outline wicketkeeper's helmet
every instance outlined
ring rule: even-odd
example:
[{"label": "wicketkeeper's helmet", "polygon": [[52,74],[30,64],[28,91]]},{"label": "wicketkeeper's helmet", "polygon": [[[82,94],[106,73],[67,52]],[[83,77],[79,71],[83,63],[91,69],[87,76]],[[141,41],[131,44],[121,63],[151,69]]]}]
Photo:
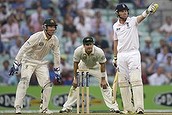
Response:
[{"label": "wicketkeeper's helmet", "polygon": [[94,43],[93,37],[89,36],[87,38],[86,36],[83,40],[83,45],[89,44],[92,43],[90,44]]},{"label": "wicketkeeper's helmet", "polygon": [[55,20],[51,18],[47,19],[43,22],[44,27],[45,26],[57,26],[57,24]]},{"label": "wicketkeeper's helmet", "polygon": [[128,11],[129,9],[126,4],[122,3],[120,5],[119,3],[116,7],[115,12],[117,12],[118,14],[119,11],[126,10]]}]

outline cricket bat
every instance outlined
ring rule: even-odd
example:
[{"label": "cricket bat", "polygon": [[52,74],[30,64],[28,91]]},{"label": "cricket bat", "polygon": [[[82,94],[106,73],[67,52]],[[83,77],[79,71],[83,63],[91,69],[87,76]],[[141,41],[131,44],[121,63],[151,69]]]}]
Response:
[{"label": "cricket bat", "polygon": [[113,94],[112,99],[113,97],[112,102],[115,103],[116,99],[117,92],[118,80],[118,71],[116,71],[116,72],[113,83],[112,90],[112,96]]}]

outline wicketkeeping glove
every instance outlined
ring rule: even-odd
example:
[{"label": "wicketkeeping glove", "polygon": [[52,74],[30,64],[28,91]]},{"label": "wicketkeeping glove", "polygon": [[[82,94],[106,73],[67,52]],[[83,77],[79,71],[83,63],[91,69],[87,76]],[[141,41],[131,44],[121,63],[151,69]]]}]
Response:
[{"label": "wicketkeeping glove", "polygon": [[55,79],[56,79],[58,83],[62,83],[61,82],[60,70],[59,66],[58,68],[54,68],[55,75]]},{"label": "wicketkeeping glove", "polygon": [[9,76],[11,76],[15,74],[18,74],[20,64],[16,61],[14,61],[13,65],[9,71]]},{"label": "wicketkeeping glove", "polygon": [[115,68],[116,66],[117,68],[117,56],[114,56],[113,60],[112,61],[112,62]]}]

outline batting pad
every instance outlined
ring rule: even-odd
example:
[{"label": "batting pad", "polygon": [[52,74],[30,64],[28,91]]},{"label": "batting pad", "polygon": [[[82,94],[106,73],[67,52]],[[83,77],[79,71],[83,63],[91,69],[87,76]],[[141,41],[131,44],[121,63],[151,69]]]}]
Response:
[{"label": "batting pad", "polygon": [[18,84],[16,93],[16,97],[14,105],[15,108],[18,104],[22,109],[23,107],[23,101],[26,94],[26,92],[29,86],[29,79],[25,78],[27,77],[22,77],[24,78],[21,78],[19,83]]},{"label": "batting pad", "polygon": [[136,70],[130,73],[130,78],[132,86],[133,92],[133,97],[134,101],[135,111],[139,108],[140,108],[144,109],[144,103],[143,99],[144,101],[143,96],[143,85],[141,77],[141,72],[138,70]]},{"label": "batting pad", "polygon": [[50,82],[46,84],[43,88],[43,92],[41,93],[42,97],[41,95],[43,103],[42,104],[42,110],[46,109],[47,107],[48,109],[48,105],[50,100],[52,88],[52,83]]},{"label": "batting pad", "polygon": [[118,72],[119,86],[121,94],[123,104],[124,110],[125,111],[133,111],[133,107],[134,109],[131,99],[132,95],[129,83],[128,82],[125,78],[126,76],[123,74],[119,72]]}]

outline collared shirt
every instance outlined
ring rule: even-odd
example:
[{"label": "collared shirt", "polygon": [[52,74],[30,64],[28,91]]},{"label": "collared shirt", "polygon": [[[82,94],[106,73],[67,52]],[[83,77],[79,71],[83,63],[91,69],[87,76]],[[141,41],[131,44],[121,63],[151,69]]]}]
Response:
[{"label": "collared shirt", "polygon": [[88,68],[93,68],[98,65],[100,64],[98,63],[105,63],[106,61],[105,55],[102,49],[101,49],[94,45],[93,48],[92,52],[88,55],[85,51],[85,49],[83,45],[79,46],[74,52],[73,61],[76,62],[80,62],[82,60]]},{"label": "collared shirt", "polygon": [[119,20],[113,25],[114,36],[114,40],[118,40],[118,44],[117,48],[118,52],[128,52],[134,50],[138,50],[139,48],[139,41],[138,30],[137,25],[138,27],[137,17],[128,17],[125,23],[123,24],[120,23]]},{"label": "collared shirt", "polygon": [[59,67],[60,65],[60,55],[59,42],[58,38],[54,35],[48,40],[48,38],[46,36],[44,31],[41,31],[36,33],[31,36],[30,37],[24,44],[19,51],[15,59],[19,62],[21,63],[22,59],[23,61],[25,60],[31,63],[38,64],[43,64],[48,62],[44,59],[45,57],[50,51],[51,50],[54,56],[54,63],[55,68]]}]

